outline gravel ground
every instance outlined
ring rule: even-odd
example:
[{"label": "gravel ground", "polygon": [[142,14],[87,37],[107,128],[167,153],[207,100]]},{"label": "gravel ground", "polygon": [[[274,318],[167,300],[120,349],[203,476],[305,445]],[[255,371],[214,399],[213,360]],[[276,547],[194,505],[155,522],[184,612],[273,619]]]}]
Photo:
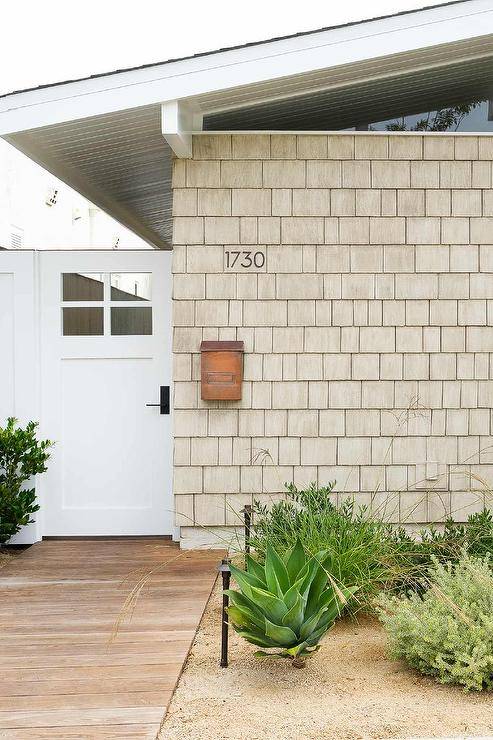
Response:
[{"label": "gravel ground", "polygon": [[208,605],[188,661],[172,701],[160,735],[160,740],[330,740],[350,740],[364,738],[454,738],[493,737],[493,694],[466,694],[459,688],[442,686],[387,657],[385,636],[376,619],[365,617],[357,623],[347,620],[339,622],[327,636],[318,654],[309,660],[304,670],[293,669],[288,662],[259,660],[253,657],[254,648],[231,632],[229,669],[221,669],[218,665],[220,626],[220,592],[217,586]]}]

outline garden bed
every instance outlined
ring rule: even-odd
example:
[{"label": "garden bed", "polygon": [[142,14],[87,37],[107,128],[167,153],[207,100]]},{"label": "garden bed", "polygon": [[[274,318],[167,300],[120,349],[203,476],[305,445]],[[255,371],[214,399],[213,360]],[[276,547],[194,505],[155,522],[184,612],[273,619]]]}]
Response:
[{"label": "garden bed", "polygon": [[318,654],[309,660],[304,670],[296,670],[285,660],[260,660],[253,657],[254,648],[230,632],[230,668],[222,669],[218,666],[220,635],[220,593],[218,585],[208,605],[188,661],[173,698],[160,735],[161,740],[244,740],[278,740],[384,738],[493,736],[493,694],[465,694],[460,688],[443,686],[407,667],[404,663],[388,660],[385,634],[375,619],[364,617],[357,623],[348,619],[339,622],[326,637]]}]

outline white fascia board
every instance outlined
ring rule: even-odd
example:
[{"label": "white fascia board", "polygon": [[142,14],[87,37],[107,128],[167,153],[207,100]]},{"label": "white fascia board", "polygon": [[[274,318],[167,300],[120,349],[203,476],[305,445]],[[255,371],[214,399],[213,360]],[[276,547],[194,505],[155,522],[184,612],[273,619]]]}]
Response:
[{"label": "white fascia board", "polygon": [[[216,91],[225,90],[351,63],[382,57],[493,34],[493,8],[491,0],[466,0],[459,4],[421,10],[416,12],[305,35],[157,65],[146,68],[115,73],[82,81],[66,83],[8,96],[0,100],[0,136],[26,130],[137,107],[194,97]],[[252,105],[256,97],[252,94]]]}]

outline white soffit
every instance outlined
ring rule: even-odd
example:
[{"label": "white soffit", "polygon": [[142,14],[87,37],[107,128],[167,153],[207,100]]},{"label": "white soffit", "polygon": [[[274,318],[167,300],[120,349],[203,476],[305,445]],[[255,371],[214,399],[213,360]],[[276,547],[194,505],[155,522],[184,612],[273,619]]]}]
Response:
[{"label": "white soffit", "polygon": [[[449,94],[491,90],[489,80],[493,79],[493,0],[465,0],[386,17],[172,61],[14,93],[0,98],[0,135],[154,245],[163,248],[170,244],[170,188],[171,146],[179,156],[190,156],[190,134],[203,128],[209,130],[288,129],[303,130],[304,111],[320,122],[319,129],[349,126],[342,112],[359,110],[364,120],[365,110],[380,100],[383,120],[387,101],[394,106],[402,96],[415,101],[416,113],[426,108],[427,101],[436,101],[439,91]],[[342,111],[339,120],[327,116],[327,111]]]}]

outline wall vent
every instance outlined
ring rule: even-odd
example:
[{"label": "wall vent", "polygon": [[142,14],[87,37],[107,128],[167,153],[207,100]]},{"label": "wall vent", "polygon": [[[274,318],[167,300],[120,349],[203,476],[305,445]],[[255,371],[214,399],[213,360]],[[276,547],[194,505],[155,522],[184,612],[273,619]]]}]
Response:
[{"label": "wall vent", "polygon": [[16,227],[11,227],[10,240],[10,249],[20,249],[23,247],[24,237],[24,233],[23,229]]},{"label": "wall vent", "polygon": [[46,205],[50,207],[54,206],[57,202],[58,194],[58,189],[54,188],[53,188],[48,191],[45,200]]}]

